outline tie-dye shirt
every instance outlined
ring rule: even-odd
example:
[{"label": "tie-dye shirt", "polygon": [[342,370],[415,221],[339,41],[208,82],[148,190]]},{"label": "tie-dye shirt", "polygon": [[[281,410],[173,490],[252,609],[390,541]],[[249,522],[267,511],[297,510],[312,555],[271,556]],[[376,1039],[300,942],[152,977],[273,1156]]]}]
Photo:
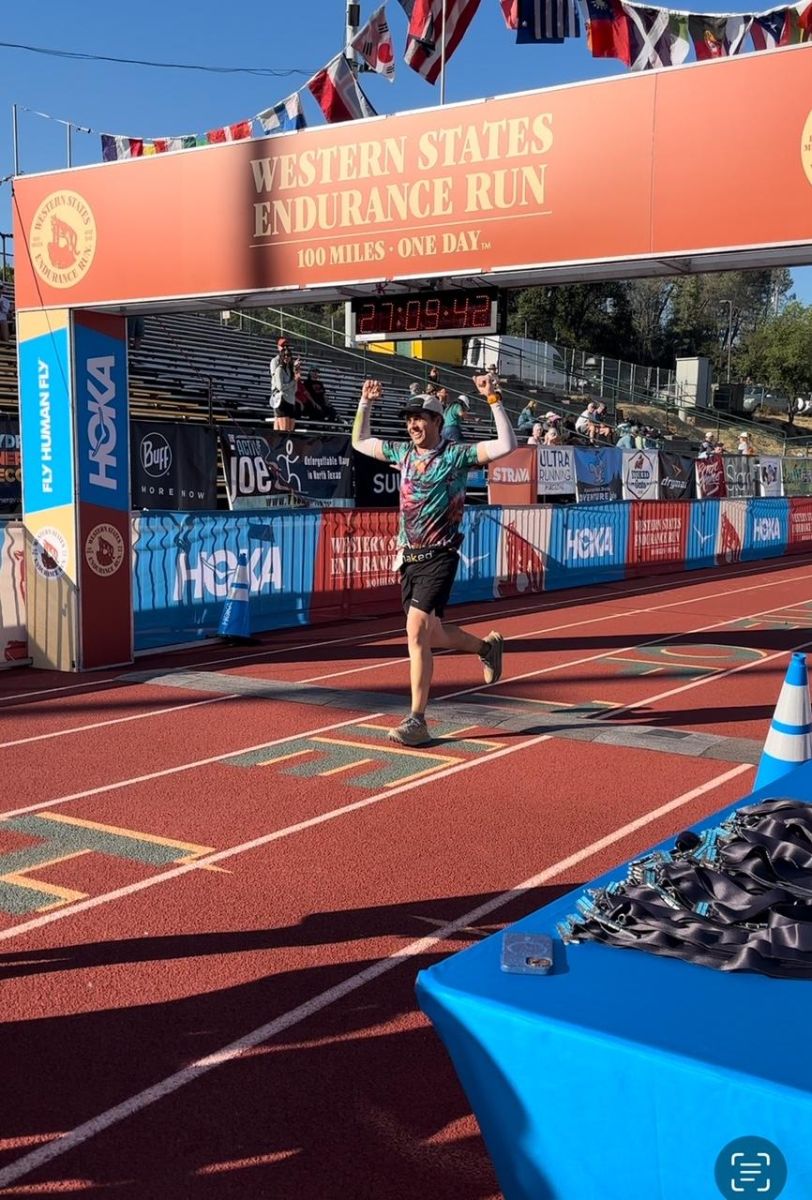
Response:
[{"label": "tie-dye shirt", "polygon": [[418,454],[411,442],[385,441],[380,444],[384,459],[400,468],[400,515],[397,545],[413,547],[444,546],[456,549],[461,541],[460,528],[463,514],[467,472],[478,465],[476,444],[451,443],[444,440],[435,449],[424,454]]}]

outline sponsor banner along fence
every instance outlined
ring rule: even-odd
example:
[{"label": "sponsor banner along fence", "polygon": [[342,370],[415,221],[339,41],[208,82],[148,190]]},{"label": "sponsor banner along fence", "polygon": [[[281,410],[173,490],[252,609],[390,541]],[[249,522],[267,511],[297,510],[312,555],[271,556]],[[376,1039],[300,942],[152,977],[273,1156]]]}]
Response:
[{"label": "sponsor banner along fence", "polygon": [[21,446],[19,423],[17,417],[0,416],[0,516],[20,513],[22,500]]},{"label": "sponsor banner along fence", "polygon": [[[241,549],[248,553],[252,630],[259,631],[397,611],[400,605],[399,581],[393,570],[398,514],[392,509],[323,511],[279,510],[262,513],[207,513],[147,512],[133,517],[135,646],[140,650],[215,636]],[[636,576],[812,552],[812,498],[755,498],[746,500],[675,502],[615,502],[599,505],[470,506],[465,513],[459,570],[451,598],[451,604],[532,594]],[[25,658],[24,538],[20,523],[0,521],[0,662]]]},{"label": "sponsor banner along fence", "polygon": [[132,420],[130,424],[131,440],[131,491],[133,508],[168,510],[211,510],[217,507],[217,488],[216,484],[217,456],[216,431],[208,427]]}]

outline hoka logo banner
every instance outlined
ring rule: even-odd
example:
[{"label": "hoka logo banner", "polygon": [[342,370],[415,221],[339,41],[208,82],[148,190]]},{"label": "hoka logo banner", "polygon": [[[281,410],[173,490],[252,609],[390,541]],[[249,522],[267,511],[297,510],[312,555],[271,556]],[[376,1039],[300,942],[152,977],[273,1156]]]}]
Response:
[{"label": "hoka logo banner", "polygon": [[[177,558],[173,600],[176,604],[191,600],[222,600],[226,598],[230,581],[237,567],[238,556],[235,550],[219,548],[208,554],[201,552],[191,561],[185,552],[181,551]],[[280,549],[276,546],[260,546],[253,549],[249,558],[249,571],[250,589],[252,593],[271,590],[282,590],[283,584]]]},{"label": "hoka logo banner", "polygon": [[614,553],[614,544],[613,531],[610,526],[596,528],[568,529],[566,533],[566,550],[568,558],[582,561],[605,557],[611,557]]},{"label": "hoka logo banner", "polygon": [[777,517],[764,517],[760,518],[756,518],[753,523],[753,536],[754,542],[771,542],[780,541],[782,536],[780,522]]}]

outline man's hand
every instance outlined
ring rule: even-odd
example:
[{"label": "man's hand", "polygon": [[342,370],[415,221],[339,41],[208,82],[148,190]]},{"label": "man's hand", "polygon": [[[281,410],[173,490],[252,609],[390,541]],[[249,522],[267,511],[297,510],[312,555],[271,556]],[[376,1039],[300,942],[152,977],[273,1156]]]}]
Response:
[{"label": "man's hand", "polygon": [[380,381],[372,379],[365,379],[362,386],[361,400],[370,404],[382,397],[382,385]]},{"label": "man's hand", "polygon": [[490,395],[499,394],[499,387],[494,385],[490,372],[484,374],[473,376],[473,382],[479,394],[486,398]]}]

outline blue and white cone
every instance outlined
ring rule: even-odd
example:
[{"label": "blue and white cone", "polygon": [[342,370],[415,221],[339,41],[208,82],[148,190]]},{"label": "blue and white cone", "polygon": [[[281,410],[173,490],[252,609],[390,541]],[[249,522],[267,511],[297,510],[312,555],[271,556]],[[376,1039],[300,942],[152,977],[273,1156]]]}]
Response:
[{"label": "blue and white cone", "polygon": [[226,638],[250,638],[249,581],[247,556],[245,552],[240,552],[236,569],[230,583],[218,630],[219,636]]},{"label": "blue and white cone", "polygon": [[812,759],[812,709],[808,687],[807,656],[802,653],[793,653],[758,767],[754,790],[770,785],[804,762]]}]

